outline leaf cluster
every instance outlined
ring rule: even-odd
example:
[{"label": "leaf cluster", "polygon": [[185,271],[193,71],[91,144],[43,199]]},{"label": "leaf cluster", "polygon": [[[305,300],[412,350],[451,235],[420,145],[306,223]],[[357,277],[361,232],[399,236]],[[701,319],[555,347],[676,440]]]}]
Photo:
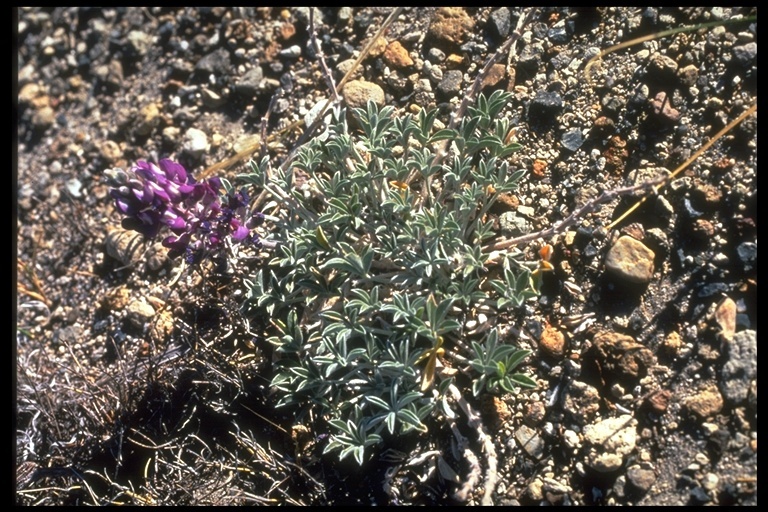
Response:
[{"label": "leaf cluster", "polygon": [[490,255],[483,252],[483,241],[495,235],[487,212],[501,194],[515,191],[524,171],[511,169],[506,158],[520,149],[502,112],[511,95],[500,91],[481,97],[456,129],[436,129],[436,110],[398,116],[392,107],[379,108],[371,101],[365,109],[355,109],[352,119],[358,130],[349,129],[345,111],[336,111],[324,134],[301,147],[290,169],[268,172],[268,161],[250,163],[252,172],[240,177],[268,191],[283,205],[275,221],[274,239],[278,248],[270,264],[249,279],[246,308],[252,314],[268,314],[274,327],[269,337],[279,357],[272,385],[280,392],[280,405],[295,406],[327,420],[334,435],[325,450],[339,450],[341,458],[351,455],[362,465],[366,449],[379,443],[384,432],[394,435],[426,430],[425,418],[439,411],[451,414],[445,391],[458,374],[440,371],[443,365],[455,365],[474,382],[471,389],[476,396],[484,390],[510,391],[519,386],[533,387],[533,380],[513,371],[529,353],[501,342],[495,327],[487,335],[470,333],[465,326],[482,312],[490,316],[519,305],[538,294],[538,281],[516,252],[505,253],[498,269],[489,269]]}]

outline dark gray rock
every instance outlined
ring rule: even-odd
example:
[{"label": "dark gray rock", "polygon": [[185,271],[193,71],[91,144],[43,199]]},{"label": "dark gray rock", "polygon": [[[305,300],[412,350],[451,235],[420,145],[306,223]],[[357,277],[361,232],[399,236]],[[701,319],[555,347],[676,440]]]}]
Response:
[{"label": "dark gray rock", "polygon": [[503,42],[510,32],[511,23],[510,10],[506,7],[501,7],[501,8],[494,10],[491,14],[488,21],[488,31],[491,38],[498,43]]},{"label": "dark gray rock", "polygon": [[245,73],[236,84],[235,87],[236,91],[246,97],[253,97],[257,95],[259,90],[260,84],[263,78],[263,69],[259,66],[255,66]]},{"label": "dark gray rock", "polygon": [[195,77],[201,80],[207,80],[210,74],[219,75],[224,75],[228,74],[230,67],[230,56],[228,51],[222,47],[202,57],[195,65]]},{"label": "dark gray rock", "polygon": [[537,432],[536,430],[526,425],[522,425],[514,432],[514,437],[527,454],[538,460],[544,456],[545,442]]},{"label": "dark gray rock", "polygon": [[752,66],[756,61],[757,47],[757,43],[753,42],[750,42],[743,45],[733,47],[732,52],[733,58],[736,63],[746,68]]},{"label": "dark gray rock", "polygon": [[753,242],[742,242],[737,248],[737,253],[740,260],[744,266],[744,271],[749,271],[755,266],[757,258],[757,244]]},{"label": "dark gray rock", "polygon": [[558,45],[562,44],[566,44],[570,38],[568,34],[564,22],[562,25],[558,24],[548,30],[548,37],[551,42]]},{"label": "dark gray rock", "polygon": [[437,86],[437,93],[443,98],[449,98],[459,93],[461,89],[463,77],[463,73],[459,70],[450,70],[444,73],[444,77]]},{"label": "dark gray rock", "polygon": [[555,92],[542,91],[538,91],[536,95],[531,102],[528,109],[528,118],[530,123],[551,122],[559,114],[563,107],[563,101],[561,95]]},{"label": "dark gray rock", "polygon": [[570,151],[575,151],[579,149],[582,145],[584,141],[583,136],[580,129],[574,128],[567,131],[562,135],[561,139],[561,143],[564,148]]},{"label": "dark gray rock", "polygon": [[636,465],[630,466],[627,470],[627,480],[634,488],[643,493],[648,492],[656,480],[656,475],[653,467],[648,464],[647,466],[641,465]]}]

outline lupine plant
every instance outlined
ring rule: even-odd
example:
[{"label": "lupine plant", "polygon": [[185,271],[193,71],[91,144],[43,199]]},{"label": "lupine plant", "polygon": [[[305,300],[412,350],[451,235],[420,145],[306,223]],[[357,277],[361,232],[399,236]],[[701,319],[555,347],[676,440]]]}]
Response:
[{"label": "lupine plant", "polygon": [[498,90],[489,97],[481,96],[456,129],[436,128],[436,110],[396,116],[393,107],[355,109],[350,119],[357,128],[351,130],[344,109],[337,109],[323,134],[301,147],[291,167],[272,169],[267,158],[251,164],[251,173],[239,176],[277,199],[271,238],[278,248],[269,264],[247,280],[246,314],[268,316],[273,328],[266,333],[277,354],[273,387],[278,393],[280,406],[293,406],[327,422],[333,434],[324,451],[339,451],[341,459],[351,455],[362,465],[368,448],[381,442],[383,434],[397,435],[427,430],[428,417],[443,414],[452,418],[449,385],[471,383],[472,393],[516,390],[519,386],[534,387],[535,381],[515,370],[530,352],[507,343],[492,320],[504,310],[515,309],[538,294],[538,274],[521,261],[520,253],[493,254],[483,246],[495,233],[488,211],[500,195],[514,191],[525,171],[510,168],[507,157],[520,149],[502,112],[511,95]]},{"label": "lupine plant", "polygon": [[[122,222],[124,228],[140,232],[147,238],[155,238],[165,226],[171,233],[163,239],[163,245],[169,248],[169,257],[184,255],[188,263],[196,263],[206,256],[214,256],[223,250],[227,241],[260,245],[259,236],[251,230],[263,222],[262,213],[249,214],[249,199],[245,189],[237,192],[224,180],[214,177],[197,183],[181,164],[163,158],[157,165],[150,162],[140,161],[127,171],[118,168],[106,170],[104,174],[111,188],[110,193],[119,212],[125,216]],[[222,197],[220,190],[224,184],[226,191]]]}]

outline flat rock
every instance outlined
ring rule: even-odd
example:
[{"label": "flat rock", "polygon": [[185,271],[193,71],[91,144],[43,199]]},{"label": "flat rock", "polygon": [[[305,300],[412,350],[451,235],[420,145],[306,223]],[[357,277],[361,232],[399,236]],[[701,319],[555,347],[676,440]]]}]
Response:
[{"label": "flat rock", "polygon": [[210,148],[208,137],[203,131],[196,128],[190,127],[185,133],[182,147],[187,153],[196,158],[200,157],[204,153]]},{"label": "flat rock", "polygon": [[559,93],[552,91],[538,91],[531,101],[528,110],[528,116],[529,121],[534,123],[539,122],[551,122],[559,114],[563,107],[563,101],[562,97]]},{"label": "flat rock", "polygon": [[515,432],[514,437],[527,454],[538,460],[542,458],[544,454],[545,442],[534,429],[525,425],[521,425]]},{"label": "flat rock", "polygon": [[383,55],[383,60],[392,67],[398,69],[405,69],[410,68],[414,64],[413,60],[410,56],[408,50],[398,41],[392,41],[386,48]]},{"label": "flat rock", "polygon": [[706,419],[712,417],[721,411],[724,403],[723,398],[718,389],[712,386],[707,385],[686,399],[684,403],[689,412],[702,419]]},{"label": "flat rock", "polygon": [[454,96],[460,92],[463,78],[463,73],[459,70],[449,70],[444,73],[443,79],[437,84],[437,92],[445,98],[448,98]]},{"label": "flat rock", "polygon": [[578,423],[582,425],[587,424],[596,414],[599,410],[600,406],[600,393],[595,387],[581,381],[573,380],[565,391],[564,410]]},{"label": "flat rock", "polygon": [[716,307],[713,317],[719,328],[720,334],[726,342],[731,342],[735,333],[736,327],[737,305],[731,298],[726,297],[720,301]]},{"label": "flat rock", "polygon": [[126,319],[134,328],[141,329],[155,316],[155,310],[152,306],[142,299],[140,300],[130,302],[126,308]]},{"label": "flat rock", "polygon": [[656,474],[653,468],[650,464],[646,464],[640,465],[636,464],[627,468],[627,480],[634,488],[643,493],[648,492],[656,480]]},{"label": "flat rock", "polygon": [[488,22],[487,28],[490,36],[495,42],[499,43],[503,42],[508,35],[511,27],[511,15],[508,7],[501,7],[491,12]]}]

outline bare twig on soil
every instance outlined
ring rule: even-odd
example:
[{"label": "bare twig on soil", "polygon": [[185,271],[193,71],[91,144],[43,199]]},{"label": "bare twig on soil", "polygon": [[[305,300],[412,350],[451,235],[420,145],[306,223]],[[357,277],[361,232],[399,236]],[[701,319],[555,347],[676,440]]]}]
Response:
[{"label": "bare twig on soil", "polygon": [[[654,193],[658,192],[659,189],[686,168],[721,138],[757,110],[756,100],[749,108],[738,117],[729,123],[682,164],[662,180],[652,186]],[[611,229],[621,222],[647,200],[650,196],[646,195],[625,212],[618,218],[608,225],[606,229]]]}]

